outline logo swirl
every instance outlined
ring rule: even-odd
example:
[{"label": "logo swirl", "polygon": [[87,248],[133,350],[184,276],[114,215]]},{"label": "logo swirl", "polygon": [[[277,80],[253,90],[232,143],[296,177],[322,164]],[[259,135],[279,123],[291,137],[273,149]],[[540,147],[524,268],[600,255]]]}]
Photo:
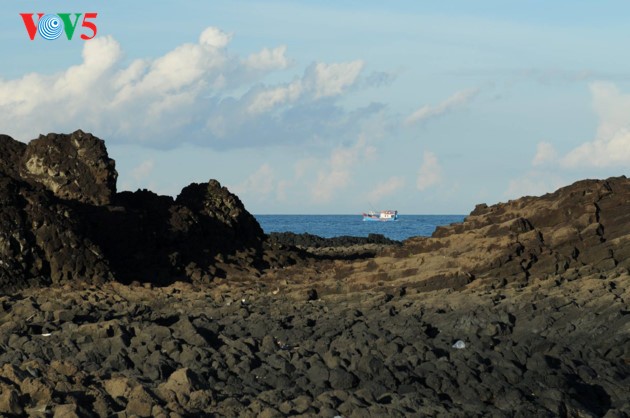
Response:
[{"label": "logo swirl", "polygon": [[49,40],[54,40],[58,38],[61,34],[63,29],[63,25],[61,19],[56,15],[52,14],[48,14],[41,17],[38,24],[38,30],[42,38]]}]

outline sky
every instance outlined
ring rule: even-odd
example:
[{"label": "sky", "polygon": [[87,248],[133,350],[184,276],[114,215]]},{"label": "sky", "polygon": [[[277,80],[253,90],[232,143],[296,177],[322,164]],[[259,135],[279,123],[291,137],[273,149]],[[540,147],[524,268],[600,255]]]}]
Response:
[{"label": "sky", "polygon": [[[493,204],[526,195],[541,195],[581,179],[628,175],[630,166],[630,56],[628,52],[630,3],[624,1],[536,0],[525,2],[452,0],[438,1],[297,1],[183,0],[176,2],[156,0],[4,0],[0,13],[0,132],[25,142],[51,132],[68,133],[81,129],[104,139],[119,172],[118,190],[148,189],[175,197],[188,183],[217,179],[240,197],[249,211],[256,214],[351,214],[369,210],[396,209],[403,214],[467,214],[479,203]],[[82,13],[73,39],[44,40],[38,33],[31,41],[20,13]],[[83,41],[79,35],[92,33],[81,25],[84,14],[95,13],[96,37]]]}]

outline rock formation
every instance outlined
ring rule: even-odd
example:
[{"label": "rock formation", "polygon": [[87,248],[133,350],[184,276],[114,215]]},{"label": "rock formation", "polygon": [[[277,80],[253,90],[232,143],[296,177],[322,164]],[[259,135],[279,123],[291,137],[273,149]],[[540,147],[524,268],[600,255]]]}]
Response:
[{"label": "rock formation", "polygon": [[268,240],[238,198],[215,181],[187,186],[176,199],[144,190],[116,193],[114,165],[100,140],[79,131],[69,135],[48,135],[25,145],[0,135],[0,416],[126,417],[223,416],[338,416],[353,417],[454,416],[629,417],[630,408],[630,180],[624,177],[582,181],[541,197],[529,197],[491,206],[479,205],[464,222],[437,229],[432,237],[418,237],[393,245],[380,237],[324,239],[306,235],[280,234]]},{"label": "rock formation", "polygon": [[342,259],[349,260],[371,258],[385,249],[394,246],[400,246],[400,242],[387,238],[381,234],[370,234],[366,237],[341,236],[329,238],[325,238],[307,233],[298,234],[290,232],[284,232],[280,233],[269,233],[267,242],[271,245],[278,245],[286,247],[284,252],[287,252],[287,248],[296,249],[300,252],[299,258],[304,258],[313,257],[321,259]]},{"label": "rock formation", "polygon": [[80,130],[68,135],[48,134],[25,145],[7,136],[0,137],[0,290],[4,292],[29,285],[74,282],[101,282],[113,279],[123,282],[139,281],[166,284],[176,280],[209,281],[226,275],[226,270],[247,271],[261,267],[263,233],[254,217],[247,212],[238,198],[213,180],[205,184],[193,184],[185,188],[176,200],[147,191],[116,193],[116,173],[114,161],[109,158],[103,141]]},{"label": "rock formation", "polygon": [[27,145],[21,158],[19,169],[20,173],[23,178],[43,185],[51,191],[54,195],[63,199],[98,205],[108,204],[116,192],[116,184],[117,174],[114,161],[109,158],[103,141],[91,135],[78,130],[70,135],[48,134],[32,141]]},{"label": "rock formation", "polygon": [[352,267],[344,277],[349,286],[352,282],[359,286],[374,279],[408,282],[410,286],[431,290],[442,288],[461,288],[475,282],[474,286],[480,286],[486,283],[492,286],[523,286],[532,280],[550,277],[574,278],[597,273],[604,275],[630,268],[630,179],[622,176],[605,180],[584,180],[541,197],[527,197],[491,206],[480,205],[461,223],[437,228],[432,237],[418,237],[407,240],[402,247],[390,250],[386,258],[369,261]]}]

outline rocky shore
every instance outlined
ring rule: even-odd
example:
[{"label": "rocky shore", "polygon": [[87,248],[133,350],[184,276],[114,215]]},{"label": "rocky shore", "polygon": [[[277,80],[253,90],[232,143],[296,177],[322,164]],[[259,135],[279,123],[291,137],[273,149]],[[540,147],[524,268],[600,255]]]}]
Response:
[{"label": "rocky shore", "polygon": [[492,206],[478,205],[463,223],[440,228],[431,237],[396,243],[372,236],[372,240],[332,239],[284,234],[267,237],[237,197],[215,181],[185,187],[176,199],[145,191],[117,193],[115,163],[108,156],[103,141],[79,130],[71,135],[45,135],[25,145],[3,135],[0,140],[0,412],[4,416],[110,417],[263,416],[381,417],[386,416],[540,416],[627,417],[630,413],[630,181],[624,177],[579,182],[542,197],[528,197]]}]

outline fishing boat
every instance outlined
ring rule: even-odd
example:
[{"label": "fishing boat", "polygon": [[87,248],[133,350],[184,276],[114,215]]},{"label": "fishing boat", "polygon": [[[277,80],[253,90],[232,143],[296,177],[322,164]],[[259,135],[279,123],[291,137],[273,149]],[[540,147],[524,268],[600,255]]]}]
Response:
[{"label": "fishing boat", "polygon": [[371,211],[367,213],[363,213],[363,221],[394,221],[398,220],[398,212],[395,210],[384,210],[379,212]]}]

